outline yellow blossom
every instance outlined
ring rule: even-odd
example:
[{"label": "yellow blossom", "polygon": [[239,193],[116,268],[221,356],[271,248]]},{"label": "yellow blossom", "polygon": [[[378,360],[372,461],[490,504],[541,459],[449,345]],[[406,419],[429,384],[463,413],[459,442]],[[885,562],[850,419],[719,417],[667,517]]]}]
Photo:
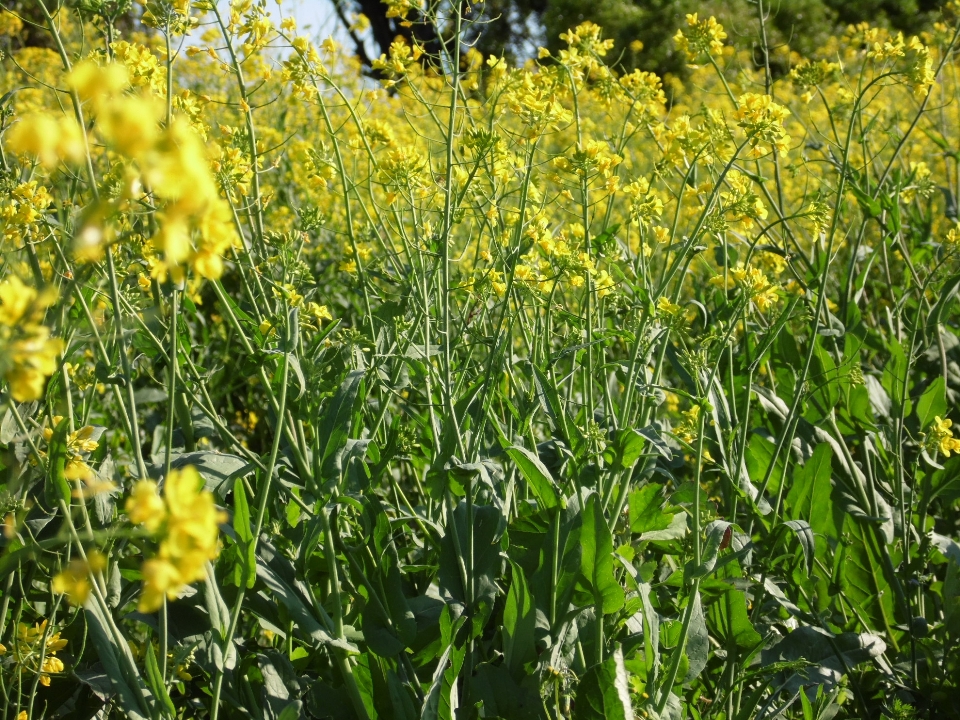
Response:
[{"label": "yellow blossom", "polygon": [[138,605],[140,612],[153,612],[161,606],[164,598],[174,599],[185,585],[204,579],[206,562],[216,558],[218,551],[219,524],[226,520],[226,515],[215,507],[212,493],[204,489],[203,479],[192,465],[173,471],[165,478],[162,500],[157,492],[157,485],[150,481],[139,481],[127,503],[127,512],[133,522],[144,525],[151,533],[160,533],[158,554],[145,562],[142,568],[144,586]]},{"label": "yellow blossom", "polygon": [[53,578],[52,587],[54,592],[67,595],[70,602],[75,605],[81,605],[85,603],[91,590],[91,574],[101,572],[106,566],[106,558],[97,550],[88,551],[86,560],[79,558],[73,559],[67,567]]},{"label": "yellow blossom", "polygon": [[716,55],[723,50],[723,41],[728,37],[722,25],[712,16],[705,20],[699,20],[697,13],[686,14],[687,32],[679,29],[673,38],[678,50],[686,54],[687,58],[690,62],[696,61],[701,54]]},{"label": "yellow blossom", "polygon": [[952,421],[948,418],[943,420],[940,416],[936,416],[931,427],[928,432],[926,438],[926,443],[927,447],[937,450],[946,457],[950,457],[952,453],[960,453],[960,439],[953,438]]}]

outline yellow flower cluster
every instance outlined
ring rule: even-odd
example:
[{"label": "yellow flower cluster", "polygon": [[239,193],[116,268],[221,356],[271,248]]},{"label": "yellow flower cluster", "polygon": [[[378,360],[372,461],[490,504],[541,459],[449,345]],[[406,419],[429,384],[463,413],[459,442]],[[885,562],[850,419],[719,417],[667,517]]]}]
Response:
[{"label": "yellow flower cluster", "polygon": [[691,445],[698,437],[700,411],[699,405],[694,405],[689,409],[682,412],[683,421],[673,430],[675,436],[683,442]]},{"label": "yellow flower cluster", "polygon": [[[153,240],[154,247],[163,253],[163,258],[153,260],[152,274],[160,280],[170,277],[178,283],[184,279],[187,267],[192,267],[202,278],[217,279],[223,272],[222,254],[237,242],[230,206],[219,194],[216,182],[207,160],[205,147],[189,122],[177,117],[164,129],[159,126],[163,107],[151,97],[123,92],[129,83],[125,66],[117,64],[99,66],[86,61],[75,68],[69,78],[70,84],[96,117],[99,131],[106,143],[128,161],[138,174],[135,185],[141,186],[159,202],[158,216],[161,220],[160,228]],[[95,255],[91,248],[85,248],[86,255]]]},{"label": "yellow flower cluster", "polygon": [[926,436],[926,447],[939,451],[946,457],[950,457],[952,453],[960,453],[960,439],[954,438],[952,428],[953,422],[949,419],[943,419],[939,416],[936,416],[930,429]]},{"label": "yellow flower cluster", "polygon": [[323,65],[320,55],[313,43],[303,36],[297,36],[291,43],[294,51],[288,59],[283,62],[281,77],[283,81],[291,85],[295,95],[308,99],[313,98],[317,91],[312,78],[326,76],[326,70]]},{"label": "yellow flower cluster", "polygon": [[407,72],[422,56],[422,50],[419,45],[409,45],[403,37],[398,37],[389,47],[388,55],[383,54],[371,64],[373,69],[381,72],[389,78],[396,80],[403,77]]},{"label": "yellow flower cluster", "polygon": [[55,292],[50,291],[38,292],[25,284],[14,275],[0,284],[0,376],[8,383],[11,395],[18,403],[42,398],[47,378],[54,373],[57,367],[57,359],[63,348],[62,340],[51,338],[49,329],[41,323],[45,309],[55,301]]},{"label": "yellow flower cluster", "polygon": [[45,213],[53,202],[53,198],[44,186],[38,184],[34,179],[18,185],[12,190],[8,199],[0,208],[0,222],[2,226],[3,241],[18,249],[22,247],[25,241],[36,235]]},{"label": "yellow flower cluster", "polygon": [[562,64],[573,69],[583,68],[589,71],[599,70],[600,64],[600,58],[606,55],[608,51],[614,47],[614,40],[602,38],[602,28],[589,20],[573,29],[559,35],[560,39],[567,43],[569,49],[561,50],[559,54],[559,59]]},{"label": "yellow flower cluster", "polygon": [[73,117],[64,115],[56,116],[43,113],[35,113],[24,117],[12,127],[6,137],[6,145],[12,152],[33,157],[43,166],[48,169],[54,168],[62,161],[73,164],[81,161],[85,154],[85,144],[82,130]]},{"label": "yellow flower cluster", "polygon": [[650,184],[644,177],[639,179],[624,186],[623,190],[630,199],[630,219],[642,227],[646,226],[662,215],[664,205],[662,200],[655,194],[651,193]]},{"label": "yellow flower cluster", "polygon": [[67,595],[70,602],[75,605],[79,606],[84,604],[88,598],[92,589],[91,578],[93,574],[103,571],[106,567],[106,557],[97,550],[92,550],[86,554],[86,559],[80,558],[74,558],[67,567],[53,578],[51,586],[54,592]]},{"label": "yellow flower cluster", "polygon": [[[13,650],[13,660],[20,672],[29,672],[39,676],[39,683],[48,688],[51,683],[51,675],[62,673],[66,667],[56,653],[66,647],[67,641],[60,638],[60,632],[49,634],[47,628],[47,619],[31,627],[19,622]],[[0,644],[0,655],[5,655],[8,649]]]},{"label": "yellow flower cluster", "polygon": [[[779,293],[780,287],[769,280],[762,270],[753,266],[745,266],[739,264],[735,267],[730,269],[729,274],[737,287],[741,288],[746,298],[755,304],[763,313],[779,301]],[[723,275],[719,275],[710,279],[710,284],[721,287],[725,287],[725,280]]]},{"label": "yellow flower cluster", "polygon": [[761,198],[752,191],[750,180],[746,175],[735,170],[731,170],[726,176],[726,180],[729,190],[720,192],[720,196],[724,210],[729,215],[731,220],[740,223],[744,229],[749,230],[753,225],[754,220],[764,220],[767,216],[767,210]]},{"label": "yellow flower cluster", "polygon": [[686,33],[680,28],[673,38],[678,50],[686,54],[689,61],[694,63],[702,54],[715,55],[722,53],[723,43],[727,36],[722,25],[712,16],[705,20],[699,20],[697,13],[685,15],[688,28]]},{"label": "yellow flower cluster", "polygon": [[127,71],[127,79],[131,87],[138,89],[143,88],[159,96],[166,96],[166,68],[155,54],[142,44],[119,41],[112,43],[111,48],[115,61],[123,65]]},{"label": "yellow flower cluster", "polygon": [[756,93],[744,93],[738,99],[738,107],[734,117],[746,135],[751,148],[750,155],[756,159],[770,153],[771,144],[781,156],[786,154],[789,148],[790,138],[782,124],[790,113],[786,108],[774,102],[770,96]]},{"label": "yellow flower cluster", "polygon": [[205,563],[216,558],[218,554],[219,525],[226,520],[226,514],[216,508],[212,493],[205,490],[203,480],[195,468],[188,466],[180,470],[173,470],[165,480],[162,498],[154,481],[140,480],[134,486],[125,508],[131,522],[142,526],[160,539],[158,554],[143,563],[144,588],[137,608],[142,612],[152,612],[161,608],[164,597],[174,599],[185,585],[205,578]]},{"label": "yellow flower cluster", "polygon": [[532,138],[540,136],[549,128],[558,129],[572,120],[572,114],[561,101],[564,90],[561,80],[545,68],[541,68],[539,73],[524,73],[518,82],[512,85],[503,97],[509,109],[528,127],[527,137]]}]

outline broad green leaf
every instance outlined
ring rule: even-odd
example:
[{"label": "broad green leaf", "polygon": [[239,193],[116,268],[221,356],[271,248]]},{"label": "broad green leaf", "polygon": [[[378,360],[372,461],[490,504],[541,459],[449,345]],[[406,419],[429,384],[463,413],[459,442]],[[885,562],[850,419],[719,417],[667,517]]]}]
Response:
[{"label": "broad green leaf", "polygon": [[471,704],[483,703],[483,717],[500,718],[507,720],[544,720],[543,705],[540,695],[540,683],[537,674],[528,674],[522,682],[514,680],[504,665],[495,665],[488,663],[481,663],[477,668],[471,687],[472,693]]},{"label": "broad green leaf", "polygon": [[935,337],[940,331],[939,324],[942,322],[944,314],[955,298],[960,287],[960,272],[949,277],[944,283],[941,288],[939,298],[929,314],[927,320],[927,334]]},{"label": "broad green leaf", "polygon": [[715,520],[709,524],[705,530],[706,538],[701,551],[701,565],[693,566],[692,560],[688,567],[687,580],[706,576],[712,572],[716,566],[720,549],[726,539],[729,544],[729,539],[734,530],[734,526],[729,522],[721,520]]},{"label": "broad green leaf", "polygon": [[843,518],[836,513],[832,502],[831,465],[833,455],[831,445],[821,442],[804,465],[795,467],[791,486],[786,498],[787,517],[793,520],[806,520],[814,533],[831,538],[839,538]]},{"label": "broad green leaf", "polygon": [[916,410],[921,429],[926,429],[935,417],[944,417],[947,411],[946,388],[945,380],[942,376],[938,376],[931,382],[918,401]]},{"label": "broad green leaf", "polygon": [[663,486],[656,483],[649,483],[631,492],[629,498],[629,520],[631,532],[640,534],[663,530],[669,527],[679,509],[675,507],[665,511],[666,499],[663,495]]},{"label": "broad green leaf", "polygon": [[463,649],[456,649],[452,644],[447,646],[440,659],[435,670],[430,686],[426,692],[421,714],[421,720],[455,720],[459,703],[457,689],[457,678],[461,669],[465,652]]},{"label": "broad green leaf", "polygon": [[605,519],[599,498],[593,493],[588,500],[583,513],[583,521],[580,538],[582,547],[581,564],[581,571],[593,593],[604,614],[614,613],[624,606],[625,597],[623,588],[617,581],[613,571],[613,546],[612,537]]},{"label": "broad green leaf", "polygon": [[850,632],[834,635],[819,627],[801,626],[788,634],[776,644],[763,650],[761,664],[768,667],[804,660],[806,665],[791,672],[785,668],[780,679],[786,692],[794,694],[802,687],[822,687],[826,690],[832,689],[851,669],[884,653],[886,646],[885,641],[875,634]]},{"label": "broad green leaf", "polygon": [[670,523],[665,529],[659,530],[653,530],[642,533],[639,537],[639,541],[645,541],[660,542],[679,539],[686,535],[688,521],[686,513],[679,512],[671,516]]},{"label": "broad green leaf", "polygon": [[364,607],[361,618],[361,627],[364,639],[371,651],[384,658],[394,657],[405,650],[405,643],[400,640],[387,617],[381,604],[378,600],[372,599]]},{"label": "broad green leaf", "polygon": [[249,588],[254,587],[256,576],[256,560],[255,547],[248,504],[243,482],[236,482],[233,489],[234,509],[233,526],[237,536],[237,547],[239,554],[239,576],[235,576],[236,584],[241,587],[244,583]]},{"label": "broad green leaf", "polygon": [[742,590],[733,590],[709,605],[708,614],[712,625],[715,629],[715,635],[722,645],[727,646],[732,640],[740,649],[749,650],[757,647],[762,640],[762,636],[757,632],[749,618],[745,595]]},{"label": "broad green leaf", "polygon": [[147,683],[154,697],[158,698],[161,706],[160,711],[164,718],[174,718],[176,715],[176,709],[167,691],[165,682],[157,662],[156,655],[151,642],[147,642],[145,662],[146,678]]},{"label": "broad green leaf", "polygon": [[552,509],[558,505],[558,497],[554,488],[555,483],[549,471],[540,460],[538,456],[522,447],[518,446],[512,446],[505,451],[514,460],[522,475],[538,498],[542,506],[547,509]]},{"label": "broad green leaf", "polygon": [[215,452],[198,451],[190,453],[174,453],[171,457],[171,469],[181,469],[187,466],[193,466],[199,473],[203,477],[206,489],[215,493],[222,501],[232,489],[236,479],[253,471],[254,465],[244,458],[232,454]]},{"label": "broad green leaf", "polygon": [[797,537],[801,545],[804,556],[806,570],[809,575],[812,571],[816,549],[815,536],[809,523],[805,520],[790,520],[783,523],[782,527],[792,531]]},{"label": "broad green leaf", "polygon": [[281,578],[279,574],[270,566],[258,559],[257,570],[257,575],[278,600],[282,603],[289,614],[301,636],[311,642],[329,645],[353,653],[358,652],[357,646],[345,640],[334,637],[326,631],[308,606],[307,602],[297,591]]},{"label": "broad green leaf", "polygon": [[899,414],[902,407],[904,416],[909,415],[912,403],[909,399],[909,383],[908,379],[909,365],[902,346],[896,339],[891,338],[888,343],[889,357],[884,365],[881,384],[892,402],[892,410],[894,415]]},{"label": "broad green leaf", "polygon": [[503,619],[503,648],[505,665],[513,676],[519,680],[524,676],[524,665],[537,659],[534,635],[536,624],[536,611],[533,598],[528,589],[522,570],[518,565],[511,563],[512,577],[504,608]]},{"label": "broad green leaf", "polygon": [[842,567],[842,587],[844,598],[857,612],[866,624],[865,630],[885,633],[889,640],[896,644],[896,639],[901,633],[894,628],[900,622],[896,616],[895,592],[885,574],[882,561],[873,545],[872,531],[865,522],[861,522],[848,515],[844,525],[844,531],[853,542],[845,546]]},{"label": "broad green leaf", "polygon": [[580,457],[584,449],[585,443],[583,435],[577,425],[569,420],[556,387],[549,377],[538,368],[533,366],[535,386],[538,398],[542,407],[556,430],[560,433],[561,437],[568,445],[576,457]]},{"label": "broad green leaf", "polygon": [[134,667],[132,656],[128,647],[119,647],[114,640],[108,625],[110,621],[104,617],[98,605],[90,599],[83,607],[93,646],[96,648],[98,660],[103,666],[116,695],[116,703],[125,716],[134,720],[149,720],[152,716],[149,709],[148,692],[141,678],[128,669]]},{"label": "broad green leaf", "polygon": [[684,681],[689,682],[697,678],[706,666],[709,654],[709,638],[705,620],[699,591],[694,594],[692,601],[693,605],[691,613],[688,633],[684,650],[689,662],[688,668]]},{"label": "broad green leaf", "polygon": [[627,673],[624,665],[622,652],[619,646],[606,661],[590,668],[581,679],[577,687],[573,720],[633,720],[634,715],[629,690]]},{"label": "broad green leaf", "polygon": [[[354,417],[354,409],[360,390],[362,380],[365,374],[363,370],[356,370],[349,373],[334,396],[325,407],[319,423],[318,434],[320,446],[318,455],[315,462],[324,482],[335,483],[339,481],[338,474],[334,473],[333,465],[337,454],[346,444],[352,428]],[[319,482],[321,478],[312,478],[312,482]]]},{"label": "broad green leaf", "polygon": [[[473,584],[475,602],[484,602],[490,607],[499,590],[497,584],[501,563],[499,542],[500,538],[502,515],[498,509],[492,506],[473,506]],[[461,501],[449,518],[445,533],[440,543],[438,583],[442,592],[460,606],[467,607],[468,595],[465,583],[466,564],[464,560],[468,545],[468,531],[467,506],[465,501]]]},{"label": "broad green leaf", "polygon": [[44,488],[45,500],[50,507],[55,508],[62,501],[69,506],[71,502],[71,488],[65,477],[65,469],[67,458],[67,435],[69,431],[69,419],[63,418],[55,429],[48,445],[48,466]]}]

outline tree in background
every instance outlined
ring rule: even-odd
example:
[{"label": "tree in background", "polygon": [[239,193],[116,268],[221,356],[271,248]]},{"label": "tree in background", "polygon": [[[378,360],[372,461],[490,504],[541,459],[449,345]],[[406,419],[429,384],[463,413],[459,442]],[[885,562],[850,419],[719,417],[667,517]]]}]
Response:
[{"label": "tree in background", "polygon": [[[682,74],[687,59],[677,53],[671,40],[677,29],[684,25],[686,14],[715,15],[732,36],[756,36],[760,8],[756,0],[489,0],[469,6],[470,13],[484,20],[467,39],[484,54],[504,55],[515,62],[534,55],[541,44],[553,51],[560,49],[560,33],[588,19],[603,27],[606,35],[617,43],[607,57],[620,60],[626,66],[662,73]],[[915,35],[933,22],[937,13],[937,0],[761,0],[769,47],[788,47],[803,54],[812,52],[841,27],[865,21]],[[367,26],[377,53],[386,53],[397,34],[426,44],[435,42],[435,32],[422,22],[421,6],[414,0],[335,0],[338,14],[354,38],[357,55],[366,66],[371,64],[363,30]]]}]

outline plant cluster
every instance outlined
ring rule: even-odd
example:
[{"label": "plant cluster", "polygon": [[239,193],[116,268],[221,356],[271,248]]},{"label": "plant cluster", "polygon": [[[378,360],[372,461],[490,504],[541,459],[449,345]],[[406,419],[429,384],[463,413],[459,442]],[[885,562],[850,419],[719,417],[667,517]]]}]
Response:
[{"label": "plant cluster", "polygon": [[152,34],[122,33],[117,24],[128,4],[98,0],[59,6],[36,0],[50,47],[15,45],[27,22],[11,9],[0,10],[0,244],[0,516],[0,713],[5,718],[524,719],[938,717],[952,712],[960,689],[960,438],[953,425],[960,386],[960,228],[956,201],[960,190],[960,9],[950,2],[930,31],[913,38],[861,23],[808,57],[766,44],[768,9],[759,3],[754,45],[733,46],[721,22],[691,14],[673,40],[691,72],[684,85],[618,66],[600,26],[584,21],[521,67],[469,48],[470,14],[448,4],[389,2],[389,15],[404,24],[429,20],[430,47],[400,36],[374,64],[375,82],[330,38],[317,43],[261,0],[150,0],[140,19]]}]

